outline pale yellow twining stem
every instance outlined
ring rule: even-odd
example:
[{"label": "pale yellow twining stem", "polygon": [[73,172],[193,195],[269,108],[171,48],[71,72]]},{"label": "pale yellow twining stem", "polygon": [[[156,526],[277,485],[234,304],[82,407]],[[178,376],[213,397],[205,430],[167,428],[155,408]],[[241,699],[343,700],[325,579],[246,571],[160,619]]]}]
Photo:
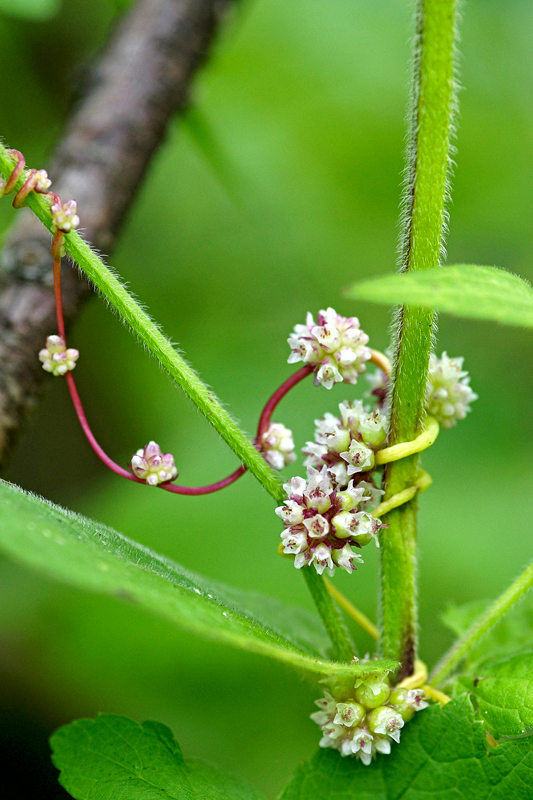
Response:
[{"label": "pale yellow twining stem", "polygon": [[413,440],[409,442],[405,442],[377,451],[375,456],[376,464],[385,464],[413,455],[426,449],[434,443],[438,435],[440,428],[439,424],[435,418],[428,416],[426,420],[426,426],[423,432]]},{"label": "pale yellow twining stem", "polygon": [[379,632],[376,626],[360,611],[340,592],[328,578],[324,577],[324,581],[330,594],[354,621],[375,639],[379,637]]},{"label": "pale yellow twining stem", "polygon": [[373,363],[377,366],[390,377],[391,373],[391,363],[387,356],[379,351],[371,349],[370,350],[371,355],[370,359],[371,363]]}]

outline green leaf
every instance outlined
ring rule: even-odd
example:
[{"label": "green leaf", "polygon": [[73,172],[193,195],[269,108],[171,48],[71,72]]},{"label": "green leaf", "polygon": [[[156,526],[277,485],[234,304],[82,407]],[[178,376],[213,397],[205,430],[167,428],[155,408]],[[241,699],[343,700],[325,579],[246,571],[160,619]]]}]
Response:
[{"label": "green leaf", "polygon": [[405,304],[435,309],[457,316],[495,321],[506,324],[533,328],[533,288],[523,279],[500,268],[474,265],[457,265],[409,273],[387,275],[357,283],[345,292],[350,298],[389,305],[394,304]]},{"label": "green leaf", "polygon": [[125,717],[101,713],[95,720],[83,719],[61,728],[51,738],[54,765],[61,771],[59,782],[77,800],[172,800],[264,800],[263,796],[243,780],[201,761],[185,761],[178,743],[169,728],[160,723],[148,721],[140,725]]},{"label": "green leaf", "polygon": [[0,13],[27,19],[38,20],[47,20],[52,18],[59,12],[61,5],[61,0],[0,0]]},{"label": "green leaf", "polygon": [[419,713],[402,731],[401,741],[388,756],[381,755],[368,767],[350,757],[342,758],[336,750],[320,750],[311,762],[301,765],[278,800],[490,800],[526,800],[528,788],[533,784],[533,738],[510,741],[488,751],[483,726],[474,720],[474,710],[467,695],[463,695],[444,707],[434,706]]},{"label": "green leaf", "polygon": [[465,677],[459,679],[460,684],[471,692],[475,698],[481,716],[491,734],[497,738],[504,736],[519,736],[527,733],[527,728],[533,726],[533,653],[525,653],[502,661],[490,662],[480,667],[474,679]]},{"label": "green leaf", "polygon": [[[359,675],[369,671],[364,664],[338,664],[327,660],[325,635],[317,619],[301,610],[286,606],[281,602],[252,593],[231,589],[195,574],[103,525],[54,505],[0,480],[0,550],[26,565],[36,568],[57,579],[81,588],[107,593],[139,604],[169,619],[182,628],[237,647],[272,657],[301,669],[320,674]],[[392,661],[372,661],[372,671],[391,670],[397,665]]]},{"label": "green leaf", "polygon": [[[519,654],[527,650],[533,650],[533,597],[528,595],[506,614],[498,624],[479,642],[474,646],[465,659],[461,673],[472,676],[479,665],[487,661],[491,661]],[[491,601],[476,601],[460,606],[450,605],[442,616],[442,621],[459,637],[470,627],[487,607]]]}]

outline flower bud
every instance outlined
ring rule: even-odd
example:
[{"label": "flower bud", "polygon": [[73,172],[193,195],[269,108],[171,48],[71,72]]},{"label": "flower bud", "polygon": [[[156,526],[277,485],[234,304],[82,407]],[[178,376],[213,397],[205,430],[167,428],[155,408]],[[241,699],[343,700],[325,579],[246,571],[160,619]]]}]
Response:
[{"label": "flower bud", "polygon": [[361,418],[359,430],[364,442],[374,448],[378,448],[385,443],[387,436],[387,420],[385,416],[381,415],[377,409],[374,412]]},{"label": "flower bud", "polygon": [[152,441],[148,445],[138,450],[131,460],[131,465],[133,473],[139,478],[145,480],[147,484],[155,486],[174,479],[177,477],[178,473],[174,463],[174,457],[169,453],[163,454],[158,444]]},{"label": "flower bud", "polygon": [[46,347],[39,352],[39,359],[42,363],[44,370],[51,373],[55,376],[65,375],[69,371],[73,370],[79,357],[79,352],[72,348],[66,348],[66,344],[63,338],[58,335],[50,335],[46,341]]},{"label": "flower bud", "polygon": [[367,678],[365,681],[359,681],[355,693],[356,700],[368,709],[374,709],[386,703],[390,695],[390,688],[381,676]]}]

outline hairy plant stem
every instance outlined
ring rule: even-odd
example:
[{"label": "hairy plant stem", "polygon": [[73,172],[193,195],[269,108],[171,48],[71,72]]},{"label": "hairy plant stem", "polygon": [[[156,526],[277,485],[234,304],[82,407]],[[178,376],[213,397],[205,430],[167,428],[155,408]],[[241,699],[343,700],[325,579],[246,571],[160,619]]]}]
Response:
[{"label": "hairy plant stem", "polygon": [[[161,331],[157,325],[115,275],[83,239],[75,231],[65,235],[64,244],[67,253],[125,321],[183,390],[230,447],[277,503],[283,502],[284,494],[281,481],[215,396]],[[349,661],[353,658],[354,652],[353,644],[322,578],[318,576],[313,568],[305,568],[303,573],[315,604],[333,645],[336,659]],[[45,198],[31,191],[26,200],[26,204],[52,234],[53,232],[50,205]],[[17,166],[17,161],[0,141],[0,174],[8,180]],[[22,172],[14,182],[15,189],[20,189],[26,179]]]},{"label": "hairy plant stem", "polygon": [[351,662],[356,654],[356,650],[349,633],[342,619],[322,576],[318,575],[313,566],[301,568],[302,572],[309,590],[328,633],[333,646],[334,658],[342,662]]},{"label": "hairy plant stem", "polygon": [[[407,180],[404,199],[403,231],[400,258],[402,271],[436,268],[440,265],[446,216],[445,207],[450,158],[450,143],[454,105],[454,50],[456,15],[456,0],[417,0],[416,32],[414,47],[414,72]],[[416,576],[416,550],[417,544],[416,503],[415,499],[390,512],[388,526],[381,534],[381,629],[380,648],[383,655],[403,663],[398,679],[412,674],[415,666],[417,622]],[[426,383],[435,317],[432,311],[404,306],[398,312],[396,323],[396,347],[392,381],[390,445],[413,440],[424,425]],[[387,465],[385,475],[385,501],[415,483],[419,459],[416,454]]]},{"label": "hairy plant stem", "polygon": [[480,639],[522,598],[533,585],[533,562],[524,571],[498,599],[491,605],[485,611],[455,643],[448,652],[435,667],[429,679],[431,684],[440,685]]}]

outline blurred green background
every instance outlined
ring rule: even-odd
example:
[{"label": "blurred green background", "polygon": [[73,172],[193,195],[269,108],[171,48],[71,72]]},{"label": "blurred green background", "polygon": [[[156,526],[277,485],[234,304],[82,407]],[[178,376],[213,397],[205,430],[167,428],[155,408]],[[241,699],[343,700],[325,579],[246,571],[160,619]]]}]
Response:
[{"label": "blurred green background", "polygon": [[[112,258],[112,264],[250,433],[265,399],[288,374],[286,335],[307,313],[331,304],[343,314],[357,314],[374,347],[386,348],[389,316],[383,308],[346,301],[340,291],[354,280],[394,269],[407,96],[411,4],[409,0],[247,0],[227,22],[213,56],[194,86],[196,109],[187,121],[174,123],[141,191]],[[301,758],[309,757],[317,746],[316,726],[308,719],[317,690],[286,669],[261,658],[193,638],[135,608],[59,586],[8,562],[0,562],[0,704],[4,753],[26,753],[35,766],[21,768],[22,787],[12,797],[46,796],[64,796],[45,787],[46,736],[56,725],[102,710],[170,724],[187,756],[204,757],[243,774],[272,799]],[[423,462],[436,482],[420,502],[420,650],[431,664],[451,641],[439,618],[448,603],[495,597],[530,558],[533,523],[530,396],[532,391],[533,336],[529,332],[443,317],[440,321],[437,348],[464,357],[479,399],[467,420],[442,436]],[[270,500],[249,475],[220,494],[194,499],[138,487],[107,472],[83,440],[62,382],[49,380],[4,477],[98,520],[197,571],[221,581],[311,607],[301,576],[275,554],[280,528]],[[463,7],[460,114],[447,262],[499,264],[532,279],[533,155],[533,7],[528,0],[469,0]],[[134,451],[152,438],[175,454],[183,484],[211,483],[237,466],[234,455],[96,296],[84,309],[69,338],[82,354],[76,378],[97,437],[118,462],[126,463]],[[43,165],[72,103],[122,4],[108,0],[0,1],[0,133],[8,144],[23,151],[30,165]],[[276,417],[292,428],[300,445],[312,436],[314,418],[360,392],[336,387],[330,392],[303,383],[282,404]],[[376,618],[376,553],[365,551],[365,564],[354,576],[338,576],[338,585],[370,616]],[[7,229],[15,214],[7,200],[0,204],[0,229]],[[371,641],[355,632],[363,654]]]}]

